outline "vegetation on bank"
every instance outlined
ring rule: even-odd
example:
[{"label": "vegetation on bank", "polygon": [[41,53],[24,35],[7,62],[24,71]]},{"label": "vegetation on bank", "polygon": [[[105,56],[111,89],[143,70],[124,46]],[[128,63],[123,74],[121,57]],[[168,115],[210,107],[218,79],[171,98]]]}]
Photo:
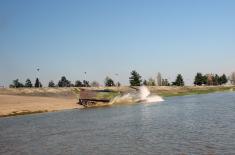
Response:
[{"label": "vegetation on bank", "polygon": [[[163,97],[180,96],[189,95],[200,94],[204,94],[218,92],[231,91],[235,91],[235,86],[186,86],[182,87],[176,86],[148,86],[148,88],[152,94],[158,95]],[[119,91],[123,94],[129,93],[136,90],[134,90],[129,87],[118,87],[120,88],[114,87],[108,88],[115,91]]]},{"label": "vegetation on bank", "polygon": [[[182,74],[178,74],[176,77],[175,81],[171,82],[166,78],[162,78],[161,73],[157,73],[156,79],[154,78],[150,78],[147,80],[142,79],[142,77],[137,71],[133,70],[130,74],[129,80],[130,86],[143,86],[141,85],[150,86],[184,86],[185,84]],[[202,85],[207,86],[211,86],[224,85],[229,82],[234,85],[235,85],[235,72],[234,72],[229,76],[225,76],[227,75],[223,74],[220,76],[217,74],[207,74],[203,75],[203,74],[198,72],[195,76],[193,84],[196,85],[200,86]],[[101,86],[97,81],[93,81],[90,83],[89,81],[85,80],[81,81],[76,79],[75,83],[73,83],[64,76],[63,75],[56,85],[53,80],[49,81],[48,86],[49,87],[97,87]],[[28,79],[30,78],[26,79],[25,84],[21,83],[19,79],[13,80],[13,83],[8,87],[13,88],[21,88],[25,87],[27,88],[31,88],[33,87],[38,88],[42,87],[42,83],[39,80],[39,78],[36,78],[34,85],[32,83],[30,79]],[[108,87],[117,86],[121,86],[120,82],[118,81],[115,82],[113,79],[107,76],[104,81],[104,86]]]},{"label": "vegetation on bank", "polygon": [[195,77],[194,84],[197,85],[222,85],[227,83],[228,81],[228,79],[226,75],[224,74],[221,76],[220,76],[217,74],[213,75],[215,74],[208,74],[204,75],[201,73],[197,73]]},{"label": "vegetation on bank", "polygon": [[217,92],[231,91],[235,91],[235,86],[214,86],[210,87],[206,86],[208,87],[202,86],[196,86],[194,87],[183,87],[177,91],[178,90],[161,91],[158,93],[157,94],[164,97],[179,96],[189,95],[204,94],[212,93]]}]

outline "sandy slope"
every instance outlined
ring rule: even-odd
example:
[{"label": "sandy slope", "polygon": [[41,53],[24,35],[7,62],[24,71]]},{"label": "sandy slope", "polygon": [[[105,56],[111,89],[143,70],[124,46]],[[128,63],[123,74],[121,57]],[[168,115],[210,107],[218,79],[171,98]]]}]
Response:
[{"label": "sandy slope", "polygon": [[70,109],[80,108],[82,107],[75,103],[77,103],[77,99],[75,97],[74,99],[70,98],[63,98],[47,97],[27,96],[7,95],[0,95],[0,116],[8,115],[16,113],[31,113],[38,112],[55,111],[59,110]]}]

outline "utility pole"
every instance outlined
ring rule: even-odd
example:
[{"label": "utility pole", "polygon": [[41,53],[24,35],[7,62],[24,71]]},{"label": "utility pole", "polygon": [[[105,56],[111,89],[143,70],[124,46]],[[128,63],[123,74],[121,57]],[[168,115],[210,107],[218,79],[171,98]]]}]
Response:
[{"label": "utility pole", "polygon": [[37,79],[38,77],[39,84],[39,88],[41,85],[40,84],[39,75],[40,71],[39,73],[40,69],[37,65],[36,70],[38,74],[36,77]]},{"label": "utility pole", "polygon": [[84,86],[87,87],[86,75],[87,73],[85,70],[84,75]]}]

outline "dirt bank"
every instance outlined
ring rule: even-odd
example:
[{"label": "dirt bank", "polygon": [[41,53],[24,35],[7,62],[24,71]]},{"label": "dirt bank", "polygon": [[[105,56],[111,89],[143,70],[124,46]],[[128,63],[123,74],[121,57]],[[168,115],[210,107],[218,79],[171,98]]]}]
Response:
[{"label": "dirt bank", "polygon": [[10,95],[0,95],[0,117],[7,116],[19,115],[26,114],[35,113],[46,112],[62,110],[68,109],[83,108],[77,104],[76,105],[77,101],[76,99],[72,99],[64,98],[66,99],[61,98],[47,97],[24,96]]}]

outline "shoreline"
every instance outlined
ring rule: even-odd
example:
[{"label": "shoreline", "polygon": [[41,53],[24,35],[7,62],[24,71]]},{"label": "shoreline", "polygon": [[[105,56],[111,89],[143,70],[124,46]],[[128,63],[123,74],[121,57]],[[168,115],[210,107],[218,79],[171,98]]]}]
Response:
[{"label": "shoreline", "polygon": [[[0,88],[0,117],[8,117],[31,114],[58,111],[72,109],[81,109],[85,107],[77,104],[78,100],[77,99],[79,95],[78,88],[71,87],[67,88]],[[161,86],[152,86],[148,88],[152,94],[158,95],[164,97],[179,96],[192,95],[213,93],[218,92],[235,91],[235,86],[187,86],[183,87]],[[127,86],[122,86],[120,87],[101,87],[85,88],[88,89],[110,89],[115,91],[119,91],[124,94],[135,91],[131,88]]]},{"label": "shoreline", "polygon": [[23,115],[38,113],[51,112],[64,110],[75,109],[79,109],[83,108],[83,107],[77,104],[77,99],[67,98],[44,97],[32,96],[12,95],[11,95],[0,95],[0,117],[5,117]]}]

